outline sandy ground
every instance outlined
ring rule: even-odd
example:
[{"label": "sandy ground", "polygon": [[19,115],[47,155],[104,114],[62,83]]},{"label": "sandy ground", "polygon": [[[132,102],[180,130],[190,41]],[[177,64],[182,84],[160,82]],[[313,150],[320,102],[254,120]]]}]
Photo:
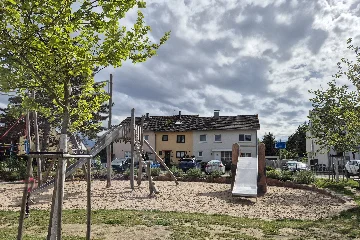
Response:
[{"label": "sandy ground", "polygon": [[[296,219],[308,219],[312,220],[329,217],[337,214],[342,211],[356,206],[354,202],[340,203],[337,199],[327,196],[309,191],[277,187],[268,187],[268,192],[264,197],[258,198],[232,198],[230,190],[230,185],[223,184],[192,182],[180,182],[177,187],[174,182],[155,182],[160,192],[156,197],[148,197],[149,192],[147,182],[143,182],[140,187],[136,187],[134,191],[131,191],[129,181],[112,181],[112,186],[106,190],[106,181],[92,181],[92,209],[127,209],[148,210],[153,209],[165,211],[192,212],[197,212],[211,214],[225,214],[233,216],[267,219],[291,218]],[[83,181],[79,182],[66,182],[65,186],[64,205],[64,209],[86,209],[86,182]],[[0,183],[0,210],[20,210],[19,204],[23,188],[22,184],[10,184]],[[52,189],[39,195],[33,197],[34,202],[31,206],[31,209],[42,209],[49,210],[51,201]]]}]

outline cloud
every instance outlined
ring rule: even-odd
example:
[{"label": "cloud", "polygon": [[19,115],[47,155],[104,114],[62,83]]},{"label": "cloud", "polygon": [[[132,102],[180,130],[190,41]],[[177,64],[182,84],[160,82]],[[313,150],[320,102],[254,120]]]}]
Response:
[{"label": "cloud", "polygon": [[[336,63],[343,57],[353,56],[346,47],[346,38],[353,37],[356,45],[360,45],[360,1],[356,0],[337,1],[315,0],[296,1],[274,0],[245,0],[241,1],[233,0],[148,0],[146,9],[142,10],[145,16],[145,20],[152,28],[150,39],[157,41],[167,31],[171,30],[171,36],[168,42],[159,49],[158,55],[144,63],[134,64],[127,62],[121,68],[115,69],[109,68],[102,71],[95,77],[97,81],[108,79],[111,72],[114,76],[114,124],[130,115],[131,108],[135,107],[137,116],[147,113],[154,115],[178,114],[179,109],[184,114],[199,114],[203,116],[211,116],[214,109],[220,109],[220,115],[259,114],[261,129],[259,133],[260,139],[265,132],[271,132],[278,138],[285,139],[297,129],[298,125],[304,122],[311,107],[309,89],[316,89],[330,81],[337,70]],[[121,23],[129,28],[136,18],[137,9],[133,9]],[[344,78],[340,83],[346,83]]]}]

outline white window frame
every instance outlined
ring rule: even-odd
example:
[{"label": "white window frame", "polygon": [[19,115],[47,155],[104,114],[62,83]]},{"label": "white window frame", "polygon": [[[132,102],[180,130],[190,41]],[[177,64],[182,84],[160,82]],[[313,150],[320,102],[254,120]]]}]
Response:
[{"label": "white window frame", "polygon": [[[222,142],[222,138],[221,134],[214,134],[214,142]],[[216,136],[220,136],[220,140],[218,141],[216,141]]]},{"label": "white window frame", "polygon": [[149,140],[149,135],[144,135],[144,140]]},{"label": "white window frame", "polygon": [[[252,141],[252,134],[240,134],[239,135],[239,139],[240,137],[240,135],[243,135],[244,136],[244,140],[242,141],[240,141],[240,139],[239,140],[239,142],[250,142]],[[246,136],[250,136],[250,141],[246,140]]]},{"label": "white window frame", "polygon": [[[205,134],[201,134],[199,137],[199,142],[204,142],[202,143],[207,142],[207,135]],[[203,141],[201,140],[201,136],[205,136],[205,141]]]},{"label": "white window frame", "polygon": [[199,151],[198,153],[198,157],[203,157],[203,151]]},{"label": "white window frame", "polygon": [[245,157],[251,157],[251,153],[245,153]]}]

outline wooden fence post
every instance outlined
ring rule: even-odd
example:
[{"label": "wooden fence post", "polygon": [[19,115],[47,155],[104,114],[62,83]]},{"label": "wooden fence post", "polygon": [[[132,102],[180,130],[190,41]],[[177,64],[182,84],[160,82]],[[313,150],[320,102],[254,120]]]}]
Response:
[{"label": "wooden fence post", "polygon": [[232,145],[232,155],[231,172],[231,191],[233,190],[233,186],[234,186],[236,172],[238,159],[239,155],[239,145],[236,143]]},{"label": "wooden fence post", "polygon": [[258,146],[258,185],[258,196],[263,196],[267,191],[266,171],[265,156],[265,145],[264,143],[260,143]]}]

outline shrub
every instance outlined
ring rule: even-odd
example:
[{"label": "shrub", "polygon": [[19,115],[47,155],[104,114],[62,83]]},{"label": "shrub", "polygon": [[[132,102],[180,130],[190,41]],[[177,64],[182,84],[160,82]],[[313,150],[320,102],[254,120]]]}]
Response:
[{"label": "shrub", "polygon": [[280,173],[281,175],[280,171],[276,170],[268,170],[270,171],[266,171],[266,176],[269,178],[276,179],[280,180]]},{"label": "shrub", "polygon": [[[173,166],[172,166],[170,170],[171,170],[171,171],[174,175],[174,176],[178,177],[182,177],[184,174],[183,170],[178,168],[179,167]],[[166,175],[169,176],[171,175],[167,172]]]},{"label": "shrub", "polygon": [[275,169],[275,168],[270,166],[266,166],[266,171],[276,170]]},{"label": "shrub", "polygon": [[194,168],[189,169],[186,173],[186,176],[189,178],[200,178],[202,175],[202,173],[200,169]]},{"label": "shrub", "polygon": [[161,172],[161,169],[159,168],[151,168],[151,176],[159,176]]},{"label": "shrub", "polygon": [[353,195],[352,191],[346,188],[358,188],[359,186],[359,184],[355,181],[351,179],[347,180],[349,181],[339,180],[339,182],[334,181],[329,179],[316,179],[315,183],[316,187],[323,188],[325,188],[338,192],[348,195]]},{"label": "shrub", "polygon": [[294,174],[294,180],[296,183],[305,184],[310,184],[315,182],[315,175],[310,171],[299,171]]},{"label": "shrub", "polygon": [[222,176],[223,175],[221,171],[215,170],[211,172],[210,176],[214,178],[217,178]]},{"label": "shrub", "polygon": [[280,173],[279,180],[284,181],[284,182],[287,181],[292,181],[293,179],[293,173],[290,171],[281,171]]},{"label": "shrub", "polygon": [[[123,175],[126,177],[129,177],[130,175],[130,168],[128,168],[124,171]],[[138,170],[134,168],[134,176],[137,176]]]}]

